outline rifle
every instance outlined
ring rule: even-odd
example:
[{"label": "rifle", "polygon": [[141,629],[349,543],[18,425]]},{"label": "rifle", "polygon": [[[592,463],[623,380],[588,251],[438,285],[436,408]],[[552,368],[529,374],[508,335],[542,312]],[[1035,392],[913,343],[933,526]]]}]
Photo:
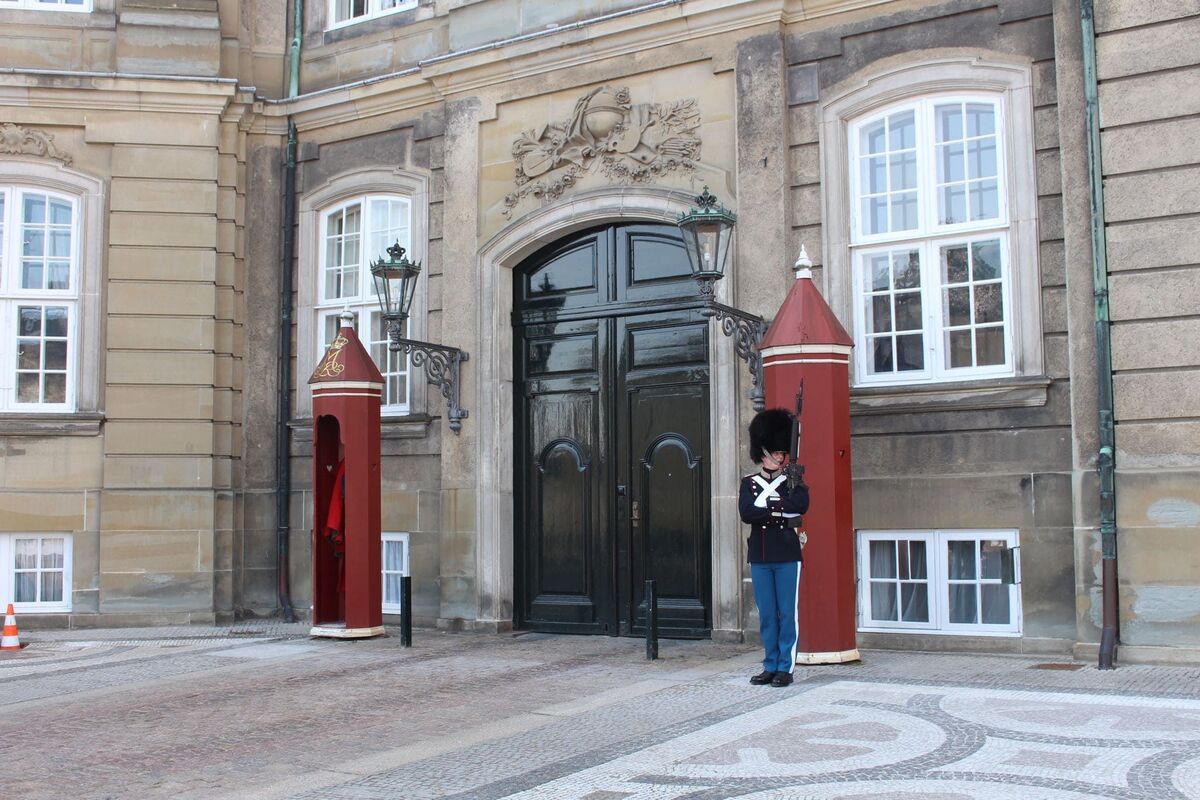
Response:
[{"label": "rifle", "polygon": [[802,378],[795,399],[795,412],[791,415],[792,419],[789,459],[789,463],[785,466],[783,471],[786,477],[789,488],[793,490],[796,486],[804,484],[803,476],[805,469],[799,462],[801,435],[801,418],[803,403],[804,382]]}]

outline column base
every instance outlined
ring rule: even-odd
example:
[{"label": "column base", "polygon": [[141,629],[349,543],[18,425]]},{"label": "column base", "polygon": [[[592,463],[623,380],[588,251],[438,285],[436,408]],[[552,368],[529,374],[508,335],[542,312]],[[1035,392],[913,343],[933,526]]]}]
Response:
[{"label": "column base", "polygon": [[847,663],[861,660],[858,648],[849,650],[832,652],[821,652],[797,653],[796,660],[797,665],[813,665]]},{"label": "column base", "polygon": [[385,635],[385,630],[382,625],[378,626],[349,628],[342,622],[337,623],[326,623],[313,626],[309,632],[310,637],[348,639],[367,638]]}]

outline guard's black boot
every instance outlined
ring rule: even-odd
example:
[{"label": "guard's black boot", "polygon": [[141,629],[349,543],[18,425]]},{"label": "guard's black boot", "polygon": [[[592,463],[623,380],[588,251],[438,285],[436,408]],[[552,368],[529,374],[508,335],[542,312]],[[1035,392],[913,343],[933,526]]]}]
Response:
[{"label": "guard's black boot", "polygon": [[789,672],[776,672],[771,682],[771,686],[776,688],[790,686],[793,682],[793,675]]},{"label": "guard's black boot", "polygon": [[768,671],[764,671],[750,678],[750,683],[753,685],[762,685],[771,684],[776,676],[776,673]]}]

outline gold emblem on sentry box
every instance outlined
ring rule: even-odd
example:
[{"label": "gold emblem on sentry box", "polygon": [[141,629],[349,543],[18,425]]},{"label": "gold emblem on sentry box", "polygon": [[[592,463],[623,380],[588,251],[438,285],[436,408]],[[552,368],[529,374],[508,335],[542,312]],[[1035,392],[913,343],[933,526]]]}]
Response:
[{"label": "gold emblem on sentry box", "polygon": [[336,378],[344,372],[345,367],[341,360],[342,353],[349,341],[339,333],[330,345],[326,355],[316,370],[315,377],[322,378]]}]

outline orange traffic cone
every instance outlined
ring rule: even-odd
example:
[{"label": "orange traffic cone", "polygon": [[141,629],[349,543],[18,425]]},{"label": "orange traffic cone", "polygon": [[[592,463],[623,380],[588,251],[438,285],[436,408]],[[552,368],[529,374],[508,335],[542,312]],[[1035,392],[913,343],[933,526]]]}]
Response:
[{"label": "orange traffic cone", "polygon": [[2,635],[0,639],[0,650],[15,650],[19,651],[21,648],[13,604],[9,603],[7,608]]}]

